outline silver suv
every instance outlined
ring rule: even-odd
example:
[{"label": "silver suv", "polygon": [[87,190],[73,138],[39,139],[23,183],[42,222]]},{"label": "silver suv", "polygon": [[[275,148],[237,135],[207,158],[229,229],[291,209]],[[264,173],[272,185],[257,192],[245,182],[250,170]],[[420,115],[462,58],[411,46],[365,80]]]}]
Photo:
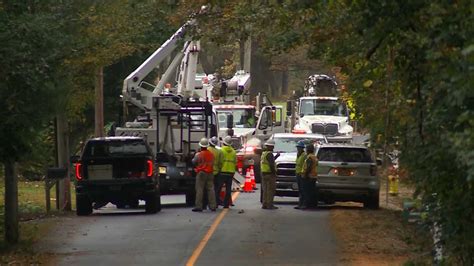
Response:
[{"label": "silver suv", "polygon": [[275,142],[274,153],[279,153],[280,155],[275,161],[277,170],[276,183],[276,196],[298,196],[298,187],[296,179],[295,167],[296,165],[297,151],[296,144],[300,141],[304,141],[308,143],[312,143],[316,146],[322,143],[327,143],[327,140],[323,134],[306,134],[284,133],[277,133],[272,136],[272,138]]},{"label": "silver suv", "polygon": [[318,193],[318,200],[328,203],[333,203],[336,201],[351,201],[362,202],[366,208],[377,209],[379,206],[379,195],[380,185],[379,178],[377,174],[377,165],[367,147],[352,145],[330,144],[324,144],[316,148],[316,153],[319,161],[318,172],[318,181],[316,185]]}]

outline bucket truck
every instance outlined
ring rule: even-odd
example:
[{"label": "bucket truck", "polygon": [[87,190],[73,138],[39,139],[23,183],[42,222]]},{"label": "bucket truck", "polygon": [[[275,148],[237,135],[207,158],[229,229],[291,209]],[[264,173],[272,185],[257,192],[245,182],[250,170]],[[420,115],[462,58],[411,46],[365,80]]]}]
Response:
[{"label": "bucket truck", "polygon": [[[195,197],[195,180],[191,158],[198,149],[198,142],[203,137],[210,137],[217,134],[217,125],[211,102],[211,88],[206,84],[200,84],[196,82],[196,73],[200,43],[185,34],[190,28],[196,26],[196,19],[191,19],[180,28],[147,59],[123,81],[122,97],[124,108],[124,116],[129,116],[130,109],[134,108],[138,113],[135,119],[115,129],[115,136],[139,136],[145,138],[156,157],[160,179],[160,190],[162,194],[185,193],[187,205],[193,205]],[[148,75],[174,52],[184,42],[184,47],[173,59],[156,86],[143,80]],[[176,84],[173,88],[167,84]],[[177,75],[177,81],[173,80]]]}]

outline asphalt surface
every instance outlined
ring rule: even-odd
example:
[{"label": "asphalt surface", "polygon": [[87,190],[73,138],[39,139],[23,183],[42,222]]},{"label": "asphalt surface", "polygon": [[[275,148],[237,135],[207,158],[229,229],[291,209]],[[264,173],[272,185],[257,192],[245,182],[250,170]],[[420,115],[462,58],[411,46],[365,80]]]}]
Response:
[{"label": "asphalt surface", "polygon": [[[259,199],[260,190],[255,193],[239,193],[234,206],[224,213],[222,208],[215,212],[205,211],[197,214],[184,206],[184,196],[163,196],[162,201],[166,205],[160,213],[153,215],[145,215],[142,209],[129,210],[117,209],[110,204],[88,217],[68,217],[46,238],[41,241],[38,247],[41,251],[57,254],[57,259],[53,264],[62,265],[186,265],[194,253],[196,265],[326,265],[337,264],[337,245],[329,224],[329,210],[294,210],[297,198],[275,197],[279,210],[264,210],[260,208]],[[214,222],[217,226],[212,236],[208,232]],[[195,252],[201,242],[202,252]],[[223,216],[220,223],[215,222],[218,216]],[[207,242],[203,239],[210,236]]]}]

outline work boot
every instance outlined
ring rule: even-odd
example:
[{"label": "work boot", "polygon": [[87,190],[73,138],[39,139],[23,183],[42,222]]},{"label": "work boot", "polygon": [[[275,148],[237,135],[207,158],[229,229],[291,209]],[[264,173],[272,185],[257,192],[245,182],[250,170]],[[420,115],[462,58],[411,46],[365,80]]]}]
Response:
[{"label": "work boot", "polygon": [[192,211],[195,212],[201,212],[204,211],[200,208],[193,208]]},{"label": "work boot", "polygon": [[272,206],[268,207],[268,209],[277,209],[280,207],[275,206]]}]

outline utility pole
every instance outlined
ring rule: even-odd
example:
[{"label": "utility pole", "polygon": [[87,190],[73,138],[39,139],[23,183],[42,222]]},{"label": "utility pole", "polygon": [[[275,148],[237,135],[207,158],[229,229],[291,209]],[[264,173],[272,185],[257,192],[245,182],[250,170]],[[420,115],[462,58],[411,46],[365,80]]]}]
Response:
[{"label": "utility pole", "polygon": [[103,137],[104,135],[104,118],[103,95],[103,67],[98,67],[96,71],[95,82],[95,137]]},{"label": "utility pole", "polygon": [[[56,123],[57,127],[56,131],[57,151],[57,167],[67,169],[66,173],[69,173],[68,169],[70,164],[69,159],[69,152],[68,129],[66,117],[64,113],[62,113],[57,116],[57,121]],[[57,201],[59,210],[64,210],[71,211],[71,204],[70,183],[69,174],[67,177],[57,181],[58,195]]]}]

